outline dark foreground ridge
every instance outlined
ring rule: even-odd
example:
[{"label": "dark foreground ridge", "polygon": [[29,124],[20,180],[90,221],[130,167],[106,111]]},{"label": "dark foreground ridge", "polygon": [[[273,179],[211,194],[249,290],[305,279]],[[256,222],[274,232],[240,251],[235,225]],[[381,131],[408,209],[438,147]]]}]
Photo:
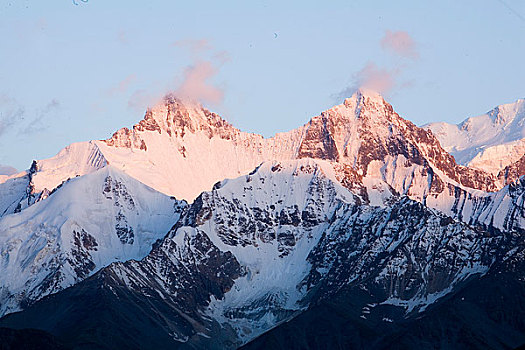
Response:
[{"label": "dark foreground ridge", "polygon": [[48,333],[40,330],[32,329],[26,329],[18,330],[7,328],[0,328],[0,350],[16,350],[20,349],[29,350],[68,350],[68,348],[58,341],[55,337]]},{"label": "dark foreground ridge", "polygon": [[375,349],[379,350],[396,349],[513,349],[525,343],[525,283],[514,274],[495,272],[487,275],[468,284],[462,289],[432,307],[424,315],[413,315],[396,323],[385,322],[385,315],[396,314],[394,310],[386,306],[374,308],[367,316],[366,320],[360,317],[362,308],[372,301],[370,296],[357,288],[343,291],[331,300],[318,304],[291,320],[267,332],[240,348],[244,350],[273,349]]}]

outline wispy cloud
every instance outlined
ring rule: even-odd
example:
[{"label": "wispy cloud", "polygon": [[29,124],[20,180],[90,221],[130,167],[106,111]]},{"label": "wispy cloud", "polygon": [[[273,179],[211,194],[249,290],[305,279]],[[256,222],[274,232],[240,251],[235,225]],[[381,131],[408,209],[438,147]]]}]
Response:
[{"label": "wispy cloud", "polygon": [[25,111],[22,106],[15,109],[10,109],[0,112],[0,137],[4,134],[20,121],[24,118]]},{"label": "wispy cloud", "polygon": [[60,108],[60,103],[57,99],[53,99],[42,109],[42,113],[46,114],[51,112]]},{"label": "wispy cloud", "polygon": [[[133,91],[128,101],[128,108],[135,110],[143,110],[160,102],[165,95],[172,94],[188,103],[197,104],[209,104],[217,106],[222,104],[224,96],[224,89],[215,84],[214,80],[221,68],[229,59],[227,52],[216,50],[207,39],[183,39],[173,43],[174,46],[183,50],[183,54],[189,54],[191,63],[172,79],[170,86],[166,86],[164,90],[140,88]],[[125,79],[114,89],[115,91],[126,90],[132,81],[131,76]]]},{"label": "wispy cloud", "polygon": [[14,127],[18,123],[24,120],[25,111],[24,108],[20,105],[12,98],[5,94],[1,94],[0,97],[0,136],[1,136]]},{"label": "wispy cloud", "polygon": [[[212,104],[217,105],[223,102],[224,91],[220,88],[213,84],[213,79],[217,74],[224,63],[230,59],[226,51],[216,51],[207,39],[187,39],[177,41],[173,44],[188,51],[192,57],[193,63],[186,68],[184,72],[182,81],[174,91],[173,93],[178,97],[189,102],[195,103]],[[207,56],[207,59],[202,58]]]},{"label": "wispy cloud", "polygon": [[18,132],[19,135],[30,135],[38,132],[43,131],[49,128],[49,124],[47,118],[59,109],[60,109],[60,103],[57,99],[53,99],[44,106],[44,107],[36,111],[35,116],[27,123],[25,127],[20,128]]},{"label": "wispy cloud", "polygon": [[393,31],[387,30],[384,36],[381,41],[381,47],[385,50],[392,52],[402,57],[408,58],[415,59],[419,58],[419,54],[417,50],[417,46],[415,41],[413,39],[407,32],[403,31]]},{"label": "wispy cloud", "polygon": [[[405,88],[411,85],[411,82],[399,82],[399,77],[406,67],[406,63],[395,63],[390,68],[380,67],[370,60],[367,64],[352,76],[350,84],[339,92],[332,95],[336,102],[340,102],[343,99],[352,95],[357,89],[362,88],[373,90],[381,94],[387,95],[392,93],[397,88]],[[393,31],[387,30],[380,43],[383,50],[391,52],[403,58],[408,58],[414,60],[418,59],[419,55],[416,43],[408,33],[403,31]]]},{"label": "wispy cloud", "polygon": [[219,88],[212,84],[211,79],[217,74],[218,70],[210,61],[199,61],[185,69],[184,79],[180,85],[175,91],[175,95],[184,100],[191,102],[218,104],[222,102],[225,93]]},{"label": "wispy cloud", "polygon": [[399,72],[397,69],[391,70],[380,68],[372,62],[370,62],[352,77],[352,83],[334,96],[338,101],[350,96],[359,88],[364,88],[372,90],[382,94],[388,94],[396,85],[396,78]]},{"label": "wispy cloud", "polygon": [[40,131],[45,130],[49,127],[49,123],[48,118],[53,115],[60,107],[60,102],[56,99],[50,100],[47,104],[40,108],[29,111],[15,99],[4,94],[0,96],[0,136],[1,136],[8,132],[15,132],[19,135],[29,135]]}]

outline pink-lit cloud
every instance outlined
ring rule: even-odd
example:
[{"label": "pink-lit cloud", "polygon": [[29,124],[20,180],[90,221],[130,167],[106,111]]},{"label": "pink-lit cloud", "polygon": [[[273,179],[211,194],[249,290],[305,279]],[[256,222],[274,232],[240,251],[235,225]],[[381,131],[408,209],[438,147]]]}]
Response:
[{"label": "pink-lit cloud", "polygon": [[[403,88],[410,87],[413,83],[412,81],[404,82],[399,82],[399,77],[406,67],[406,63],[402,64],[398,62],[389,68],[379,67],[374,62],[369,62],[352,77],[352,83],[340,92],[332,95],[336,100],[336,102],[340,102],[344,98],[351,96],[358,88],[364,88],[375,91],[381,94],[386,95],[390,94],[394,88]],[[404,58],[409,58],[414,60],[419,58],[416,43],[408,33],[403,31],[393,31],[387,30],[384,36],[380,42],[382,48]]]},{"label": "pink-lit cloud", "polygon": [[224,93],[222,89],[213,84],[213,79],[217,74],[221,66],[230,59],[226,51],[216,51],[207,39],[186,39],[175,41],[174,46],[184,49],[192,56],[193,63],[186,68],[183,74],[182,80],[173,93],[178,97],[189,102],[218,105],[223,102]]},{"label": "pink-lit cloud", "polygon": [[191,102],[196,102],[216,104],[220,104],[222,101],[225,93],[219,88],[212,84],[211,79],[217,74],[218,70],[210,61],[200,61],[186,68],[183,81],[175,91],[175,95],[184,100]]},{"label": "pink-lit cloud", "polygon": [[408,58],[415,59],[419,58],[419,54],[417,50],[417,46],[415,42],[411,36],[407,32],[403,31],[393,31],[387,30],[384,36],[381,41],[381,47],[386,50],[390,51],[402,57]]},{"label": "pink-lit cloud", "polygon": [[[178,40],[173,45],[185,50],[191,57],[191,63],[173,79],[173,83],[163,88],[158,89],[161,84],[157,84],[157,89],[137,89],[132,94],[128,102],[128,108],[139,110],[161,103],[162,99],[160,96],[165,96],[171,94],[188,103],[197,104],[210,104],[216,106],[222,104],[224,93],[223,89],[217,86],[213,81],[220,69],[230,59],[226,51],[216,51],[207,39],[192,40],[188,39],[186,40]],[[125,79],[116,87],[115,91],[126,90],[131,77],[127,77],[130,79]]]},{"label": "pink-lit cloud", "polygon": [[355,80],[358,87],[366,88],[372,90],[376,91],[380,93],[389,93],[396,83],[397,70],[388,70],[383,68],[379,68],[375,63],[369,63],[355,75]]},{"label": "pink-lit cloud", "polygon": [[381,94],[389,94],[396,85],[396,78],[399,72],[397,69],[391,70],[380,68],[373,62],[369,62],[358,72],[354,75],[351,85],[345,88],[340,92],[334,96],[338,101],[351,96],[358,88],[363,88],[375,91]]}]

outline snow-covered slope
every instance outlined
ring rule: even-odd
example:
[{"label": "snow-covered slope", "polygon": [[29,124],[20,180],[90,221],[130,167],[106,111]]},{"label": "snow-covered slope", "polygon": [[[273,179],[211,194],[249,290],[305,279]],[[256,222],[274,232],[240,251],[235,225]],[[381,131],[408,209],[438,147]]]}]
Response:
[{"label": "snow-covered slope", "polygon": [[[238,343],[244,343],[306,308],[311,301],[328,297],[344,286],[365,281],[376,289],[381,302],[404,307],[407,311],[421,310],[452,291],[454,286],[470,276],[486,272],[493,260],[483,242],[485,232],[475,231],[458,221],[427,209],[421,204],[408,199],[396,199],[388,209],[359,204],[362,200],[339,184],[330,162],[303,158],[302,160],[264,163],[249,175],[217,183],[212,191],[203,193],[161,244],[144,261],[114,265],[110,268],[117,284],[123,283],[129,288],[156,297],[160,292],[162,300],[168,300],[193,319],[201,319],[198,310],[204,308],[207,316],[224,328],[234,330]],[[227,272],[216,277],[231,284],[222,294],[200,289],[198,303],[185,304],[189,297],[192,277],[180,272],[182,266],[210,277],[214,268],[207,259],[220,253],[231,253],[226,266],[235,266],[229,281]],[[216,338],[208,319],[200,332],[196,328],[170,329],[176,341],[192,343]],[[166,269],[164,261],[169,261],[177,267]],[[210,294],[211,303],[203,295]],[[151,287],[153,278],[157,287]],[[448,270],[444,276],[441,269]],[[194,264],[200,267],[189,268]]]},{"label": "snow-covered slope", "polygon": [[[17,174],[6,176],[8,175],[0,175],[0,218],[4,215],[9,214],[21,209],[22,204],[28,205],[27,200],[29,188],[30,178],[28,172],[22,172]],[[25,203],[21,203],[25,200],[26,199]]]},{"label": "snow-covered slope", "polygon": [[[263,164],[250,175],[218,184],[211,193],[202,193],[197,220],[182,221],[175,237],[194,230],[206,235],[219,250],[231,252],[244,271],[244,275],[235,280],[231,289],[220,299],[212,297],[206,309],[208,315],[224,327],[233,328],[242,344],[304,309],[313,301],[328,297],[344,286],[374,278],[375,289],[380,284],[382,302],[404,306],[409,311],[423,309],[451,291],[455,285],[471,275],[486,272],[491,261],[480,244],[483,234],[407,198],[397,199],[387,208],[362,205],[360,199],[339,184],[329,162],[309,159]],[[448,265],[447,278],[439,277],[438,266]],[[448,245],[454,246],[457,250],[451,254]]]},{"label": "snow-covered slope", "polygon": [[210,190],[213,184],[225,178],[232,178],[247,173],[263,161],[269,159],[292,159],[301,137],[301,130],[279,135],[270,139],[265,139],[260,135],[242,132],[232,126],[215,114],[199,106],[184,103],[168,95],[164,103],[147,112],[144,120],[135,126],[133,130],[123,129],[116,132],[110,140],[96,142],[101,151],[111,164],[121,169],[142,182],[166,194],[191,201],[203,191]]},{"label": "snow-covered slope", "polygon": [[239,131],[215,114],[199,106],[184,103],[169,95],[163,103],[148,111],[144,119],[131,130],[125,128],[117,131],[110,140],[86,142],[70,146],[51,159],[36,162],[31,180],[33,196],[40,199],[65,179],[90,172],[108,163],[149,186],[163,193],[191,201],[202,191],[210,190],[215,182],[247,173],[263,161],[282,161],[304,158],[323,159],[332,162],[339,181],[354,192],[360,192],[364,201],[378,204],[389,197],[392,191],[407,195],[424,202],[429,195],[437,196],[442,193],[447,183],[466,188],[493,191],[502,187],[502,183],[487,173],[457,165],[432,134],[401,118],[381,96],[369,90],[360,90],[341,104],[322,113],[300,128],[266,139],[259,135]]},{"label": "snow-covered slope", "polygon": [[498,106],[487,113],[476,117],[469,118],[457,125],[442,122],[429,124],[423,127],[431,130],[437,137],[443,147],[453,155],[459,163],[484,170],[496,175],[505,167],[515,162],[525,154],[525,99],[520,99],[513,103]]},{"label": "snow-covered slope", "polygon": [[81,280],[114,261],[125,261],[131,259],[141,259],[150,252],[152,244],[158,239],[162,238],[175,222],[184,204],[160,193],[142,184],[118,170],[109,166],[85,176],[71,179],[62,186],[47,200],[39,202],[17,213],[3,216],[0,221],[0,315],[18,310],[48,294],[56,292]]},{"label": "snow-covered slope", "polygon": [[50,191],[68,179],[90,173],[102,168],[108,164],[106,160],[100,151],[95,141],[74,143],[66,147],[55,156],[51,158],[36,162],[32,182],[33,191],[37,193],[44,191]]},{"label": "snow-covered slope", "polygon": [[94,141],[82,142],[72,144],[66,147],[55,156],[48,159],[33,162],[29,170],[8,176],[6,175],[0,175],[0,217],[7,214],[20,211],[35,203],[48,197],[51,192],[66,181],[72,178],[90,173],[102,168],[108,164],[98,149]]},{"label": "snow-covered slope", "polygon": [[447,215],[472,225],[482,225],[486,227],[493,227],[505,231],[512,232],[525,230],[525,177],[522,177],[506,186],[502,190],[492,193],[485,193],[481,191],[473,192],[449,185],[446,191],[450,194],[448,197],[429,198],[427,204],[438,209]]},{"label": "snow-covered slope", "polygon": [[[234,286],[225,296],[216,295],[208,310],[211,317],[228,323],[225,313],[234,312],[238,315],[233,326],[238,333],[249,328],[249,338],[272,326],[277,321],[301,308],[297,303],[305,294],[296,287],[309,271],[308,254],[317,243],[340,206],[356,202],[355,196],[337,182],[331,166],[328,162],[306,159],[276,163],[264,163],[248,175],[217,183],[213,191],[201,194],[179,224],[145,260],[115,266],[117,276],[121,276],[129,288],[138,289],[148,288],[153,274],[161,286],[156,290],[193,317],[196,308],[207,304],[207,297],[198,305],[184,303],[187,285],[183,280],[200,277],[173,272],[181,269],[179,265],[195,265],[206,264],[205,259],[210,253],[191,256],[189,244],[198,246],[204,242],[217,251],[230,253],[236,264],[240,265]],[[186,341],[189,335],[176,333],[177,338]],[[177,267],[165,269],[166,261],[169,261]],[[202,290],[193,292],[200,296],[209,290]],[[193,267],[188,266],[187,271],[195,271]],[[269,297],[274,301],[265,305]],[[215,267],[203,265],[203,269]]]},{"label": "snow-covered slope", "polygon": [[[392,199],[388,208],[363,204],[363,200],[339,184],[331,162],[323,160],[301,159],[291,161],[265,162],[249,174],[217,183],[211,191],[202,193],[184,212],[178,222],[144,259],[111,264],[86,281],[28,309],[35,318],[13,315],[5,320],[23,319],[17,326],[34,327],[44,310],[52,305],[50,321],[39,327],[62,334],[88,334],[101,324],[114,347],[173,348],[183,344],[189,348],[218,349],[235,348],[305,310],[312,303],[328,299],[344,288],[357,288],[369,303],[362,306],[361,319],[366,320],[372,309],[377,307],[392,322],[398,322],[429,307],[470,279],[486,273],[494,262],[511,255],[517,235],[470,227],[406,197]],[[123,329],[146,333],[155,332],[155,337],[147,342],[133,331],[121,333]],[[75,324],[62,321],[76,318],[78,313],[84,316]]]},{"label": "snow-covered slope", "polygon": [[[150,110],[133,129],[120,129],[110,139],[72,144],[50,159],[35,161],[27,172],[0,178],[0,315],[22,309],[45,296],[81,282],[80,286],[63,292],[81,301],[77,307],[87,312],[88,333],[92,330],[90,305],[96,305],[101,294],[112,304],[102,305],[102,318],[107,316],[106,309],[133,331],[136,321],[145,323],[171,345],[189,342],[190,346],[231,348],[241,344],[307,308],[311,303],[328,298],[343,288],[360,288],[373,303],[367,306],[367,311],[380,304],[403,309],[393,314],[399,321],[406,313],[422,311],[472,277],[487,272],[494,262],[516,253],[512,250],[525,231],[525,179],[515,181],[525,167],[520,159],[507,168],[504,177],[460,165],[442,147],[434,134],[400,117],[379,94],[361,89],[341,104],[321,113],[300,128],[265,139],[260,135],[241,132],[210,111],[167,95],[163,103]],[[505,117],[521,109],[501,107],[493,119],[504,123]],[[61,317],[72,312],[69,301],[62,306],[57,328],[65,327]],[[194,202],[190,205],[175,200],[172,196]],[[140,349],[140,337],[129,336]],[[471,129],[482,124],[476,118]],[[62,303],[59,292],[53,300]]]},{"label": "snow-covered slope", "polygon": [[[217,181],[246,175],[262,162],[292,162],[302,159],[317,159],[325,174],[360,203],[387,207],[402,194],[452,215],[457,201],[462,197],[479,198],[501,187],[501,182],[485,172],[457,165],[454,160],[441,146],[433,134],[400,117],[379,94],[366,90],[360,90],[341,104],[322,113],[300,128],[266,139],[259,135],[241,132],[216,115],[200,106],[184,103],[172,96],[167,96],[163,103],[148,111],[143,119],[131,130],[125,128],[117,131],[110,140],[82,142],[70,145],[50,159],[35,161],[27,172],[6,179],[0,186],[2,214],[21,212],[13,217],[6,217],[2,223],[4,243],[8,239],[25,241],[42,222],[56,222],[61,216],[50,218],[42,214],[37,221],[28,219],[36,209],[31,209],[34,203],[50,212],[59,208],[79,208],[66,215],[78,220],[77,215],[104,202],[97,197],[86,197],[84,202],[75,202],[76,197],[71,196],[62,201],[50,200],[53,196],[65,197],[64,189],[78,183],[85,184],[85,190],[100,185],[89,183],[91,178],[100,179],[94,175],[109,171],[118,173],[125,183],[138,181],[162,193],[184,199],[193,200],[201,191],[210,190]],[[128,236],[127,226],[137,230],[132,221],[124,227],[120,227],[120,214],[115,212],[111,226],[117,235]],[[80,227],[89,234],[104,223],[90,224],[86,222]],[[110,261],[104,263],[94,261],[88,272],[77,273],[84,277]],[[454,216],[468,222],[472,219],[465,212]],[[165,226],[153,227],[149,230],[162,235]],[[118,255],[115,259],[130,259],[128,248],[125,255]],[[55,223],[55,231],[66,225],[67,221]],[[27,288],[36,288],[44,282],[42,278]],[[60,284],[60,288],[76,281],[75,277]],[[68,227],[66,241],[76,234]],[[55,266],[66,269],[67,258]],[[138,192],[136,201],[149,199]],[[287,199],[297,205],[297,197]],[[146,243],[141,249],[149,249],[150,244]],[[61,249],[70,247],[60,244]]]},{"label": "snow-covered slope", "polygon": [[131,130],[124,128],[117,131],[110,140],[83,142],[71,145],[67,147],[54,157],[35,162],[36,172],[32,178],[33,192],[37,194],[50,191],[66,179],[92,172],[108,163],[158,191],[182,199],[192,200],[205,190],[210,190],[215,182],[245,174],[266,159],[292,159],[301,139],[302,128],[287,134],[279,134],[270,139],[265,139],[260,135],[241,132],[230,125],[215,114],[197,105],[182,102],[168,95],[164,102],[148,111],[143,119]]}]

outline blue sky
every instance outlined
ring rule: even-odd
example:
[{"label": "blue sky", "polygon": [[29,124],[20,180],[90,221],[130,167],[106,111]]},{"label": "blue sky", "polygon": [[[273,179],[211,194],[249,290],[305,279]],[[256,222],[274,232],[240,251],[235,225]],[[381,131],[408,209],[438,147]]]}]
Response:
[{"label": "blue sky", "polygon": [[[497,105],[525,97],[525,2],[520,0],[410,1],[365,1],[301,2],[264,1],[212,2],[75,0],[32,1],[24,0],[0,1],[0,163],[26,170],[32,160],[50,157],[71,142],[107,138],[118,128],[131,126],[141,119],[147,106],[169,91],[188,92],[204,100],[207,106],[244,131],[257,132],[267,136],[299,126],[321,111],[341,102],[341,92],[348,94],[371,74],[382,82],[382,93],[402,116],[418,124],[441,120],[456,122],[485,112]],[[391,42],[401,32],[404,43]]]}]

